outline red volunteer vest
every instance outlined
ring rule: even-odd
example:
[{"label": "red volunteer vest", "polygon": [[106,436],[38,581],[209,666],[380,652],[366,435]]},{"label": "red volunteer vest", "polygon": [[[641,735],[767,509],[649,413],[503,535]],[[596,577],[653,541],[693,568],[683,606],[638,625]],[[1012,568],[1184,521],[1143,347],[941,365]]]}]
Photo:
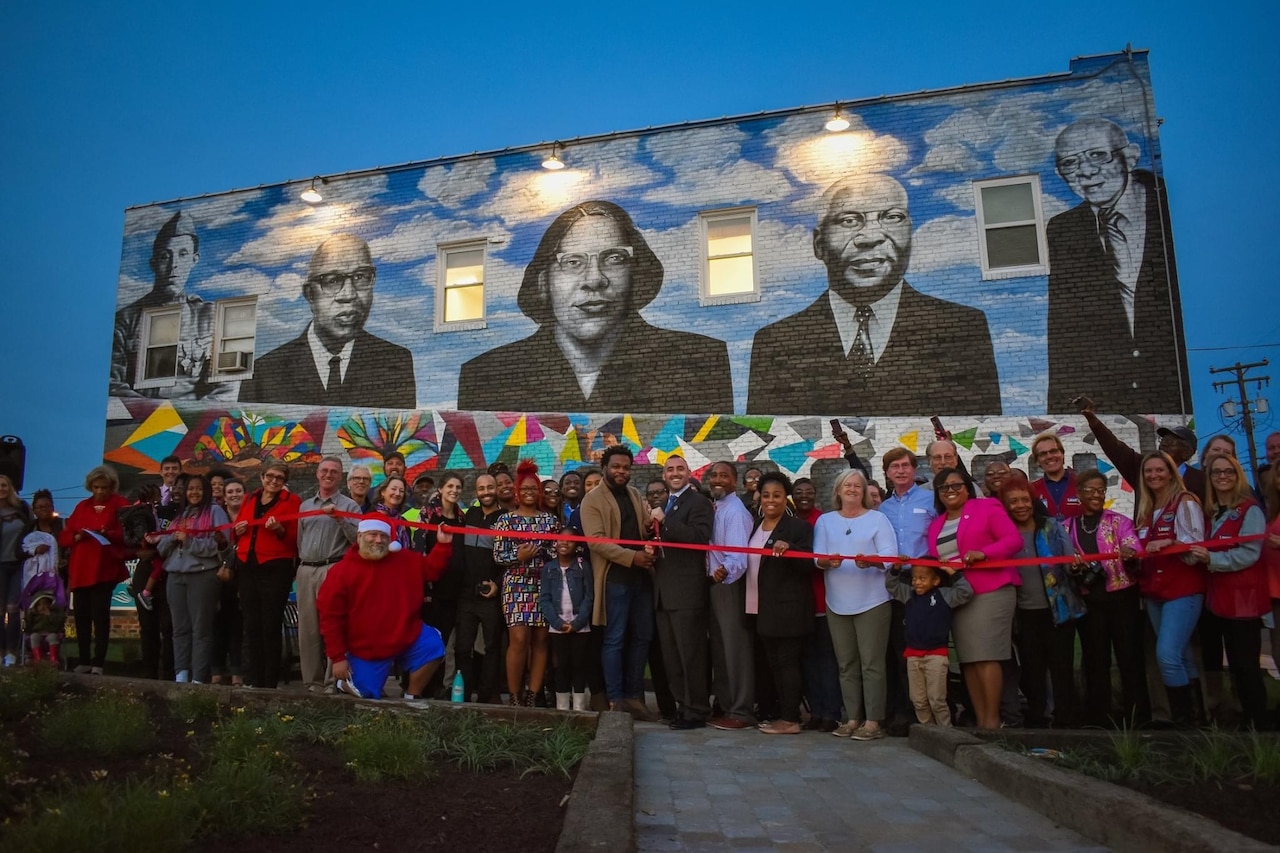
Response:
[{"label": "red volunteer vest", "polygon": [[[1142,558],[1139,585],[1142,596],[1158,601],[1166,601],[1197,594],[1204,594],[1206,587],[1205,570],[1200,564],[1190,565],[1182,561],[1181,555],[1169,555],[1158,553]],[[1185,500],[1193,500],[1189,493],[1183,492],[1153,518],[1150,527],[1139,530],[1138,535],[1144,547],[1151,541],[1176,539],[1175,524],[1177,512]]]},{"label": "red volunteer vest", "polygon": [[1054,502],[1048,486],[1046,477],[1041,477],[1031,484],[1033,494],[1045,504],[1051,516],[1064,519],[1084,515],[1084,510],[1077,492],[1076,472],[1068,468],[1065,473],[1067,485],[1063,498],[1063,503],[1060,507]]},{"label": "red volunteer vest", "polygon": [[[1209,572],[1207,580],[1206,605],[1216,616],[1232,619],[1251,619],[1260,617],[1269,612],[1271,607],[1267,577],[1263,559],[1259,560],[1252,565],[1238,572]],[[1239,536],[1245,515],[1250,508],[1259,505],[1254,499],[1248,498],[1238,507],[1229,511],[1211,540],[1227,540]],[[1206,518],[1206,524],[1211,526],[1213,519]]]}]

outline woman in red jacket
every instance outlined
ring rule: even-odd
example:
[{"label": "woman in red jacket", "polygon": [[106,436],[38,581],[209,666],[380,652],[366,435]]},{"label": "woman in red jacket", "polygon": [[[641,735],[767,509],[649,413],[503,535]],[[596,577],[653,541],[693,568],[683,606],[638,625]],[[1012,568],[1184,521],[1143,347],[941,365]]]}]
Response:
[{"label": "woman in red jacket", "polygon": [[955,611],[952,629],[959,661],[979,728],[994,729],[1000,728],[999,706],[1003,683],[1001,661],[1010,658],[1012,626],[1016,604],[1016,587],[1022,579],[1017,568],[990,568],[975,564],[1011,558],[1021,550],[1024,539],[998,500],[979,498],[972,480],[964,468],[943,468],[933,479],[937,515],[928,531],[930,555],[943,561],[963,562],[975,595],[969,603]]},{"label": "woman in red jacket", "polygon": [[297,554],[297,515],[300,510],[300,499],[286,489],[290,469],[282,463],[267,464],[261,477],[262,487],[244,500],[233,526],[238,564],[240,606],[242,611],[244,638],[243,661],[246,680],[251,687],[275,688],[278,682],[281,657],[283,615],[295,574]]},{"label": "woman in red jacket", "polygon": [[[1266,709],[1266,693],[1260,665],[1262,616],[1269,612],[1271,605],[1265,564],[1261,560],[1263,542],[1259,540],[1211,549],[1193,545],[1190,556],[1207,568],[1205,614],[1200,618],[1215,621],[1224,644],[1233,683],[1243,711],[1245,727],[1262,728]],[[1239,462],[1232,456],[1217,456],[1208,463],[1209,488],[1206,497],[1205,514],[1209,540],[1225,540],[1263,534],[1266,524],[1263,509],[1255,499]]]},{"label": "woman in red jacket", "polygon": [[111,598],[115,586],[128,577],[124,561],[123,530],[117,514],[130,503],[118,493],[119,479],[113,468],[104,465],[93,468],[85,477],[85,489],[92,494],[76,506],[59,537],[59,544],[69,551],[69,587],[73,596],[73,611],[79,648],[79,663],[75,672],[102,674],[109,642]]},{"label": "woman in red jacket", "polygon": [[1146,602],[1149,619],[1156,633],[1156,657],[1169,698],[1170,709],[1175,725],[1187,726],[1192,723],[1192,689],[1198,689],[1198,674],[1192,658],[1189,641],[1200,617],[1206,585],[1204,569],[1190,553],[1166,554],[1161,552],[1173,545],[1199,542],[1204,539],[1204,516],[1198,498],[1186,489],[1173,461],[1168,455],[1158,451],[1144,455],[1141,464],[1135,525],[1145,553],[1139,576],[1140,591]]}]

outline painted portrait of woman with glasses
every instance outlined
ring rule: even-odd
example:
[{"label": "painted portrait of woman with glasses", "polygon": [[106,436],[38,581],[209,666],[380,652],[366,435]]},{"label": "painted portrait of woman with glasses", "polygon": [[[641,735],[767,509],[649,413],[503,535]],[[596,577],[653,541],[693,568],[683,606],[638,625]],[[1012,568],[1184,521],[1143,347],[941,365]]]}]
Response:
[{"label": "painted portrait of woman with glasses", "polygon": [[540,325],[534,335],[483,354],[463,364],[458,391],[458,409],[582,412],[732,412],[733,403],[727,347],[721,340],[651,326],[639,314],[657,295],[663,284],[663,267],[627,213],[612,202],[598,200],[581,203],[559,215],[546,230],[525,272],[517,300],[520,310]]}]

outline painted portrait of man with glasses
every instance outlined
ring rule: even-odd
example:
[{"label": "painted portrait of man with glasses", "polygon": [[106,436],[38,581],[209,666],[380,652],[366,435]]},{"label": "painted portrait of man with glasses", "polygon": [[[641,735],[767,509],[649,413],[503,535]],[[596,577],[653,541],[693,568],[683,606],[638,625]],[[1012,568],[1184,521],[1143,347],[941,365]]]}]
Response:
[{"label": "painted portrait of man with glasses", "polygon": [[1180,308],[1165,188],[1150,171],[1138,168],[1142,152],[1117,123],[1101,118],[1087,118],[1072,123],[1058,134],[1054,152],[1055,171],[1082,203],[1052,218],[1047,227],[1050,272],[1048,286],[1048,412],[1074,412],[1073,399],[1087,394],[1099,412],[1122,414],[1171,414],[1190,410],[1190,401]]},{"label": "painted portrait of man with glasses", "polygon": [[312,320],[298,337],[259,358],[253,368],[253,378],[242,382],[238,400],[246,402],[409,409],[416,408],[416,387],[412,356],[408,350],[373,335],[364,330],[372,305],[377,274],[367,242],[355,235],[339,234],[326,239],[312,255],[302,292],[312,311]]}]

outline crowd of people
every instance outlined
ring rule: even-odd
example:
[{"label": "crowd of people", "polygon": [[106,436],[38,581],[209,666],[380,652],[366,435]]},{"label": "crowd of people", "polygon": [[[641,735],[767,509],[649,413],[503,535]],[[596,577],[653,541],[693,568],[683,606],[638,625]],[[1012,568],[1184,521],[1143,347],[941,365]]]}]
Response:
[{"label": "crowd of people", "polygon": [[[674,727],[795,734],[807,729],[867,741],[920,724],[1045,727],[1224,723],[1228,718],[1224,675],[1229,673],[1242,727],[1271,728],[1261,657],[1264,617],[1280,618],[1280,480],[1265,467],[1256,493],[1225,435],[1204,444],[1186,427],[1160,428],[1158,449],[1144,454],[1120,441],[1081,398],[1081,407],[1101,450],[1137,496],[1132,518],[1108,508],[1106,474],[1070,469],[1059,436],[1046,431],[1030,443],[1038,479],[998,459],[986,464],[979,489],[950,438],[941,435],[926,449],[927,468],[904,446],[883,454],[880,485],[837,428],[849,467],[837,476],[825,510],[813,481],[725,460],[704,468],[700,484],[681,455],[666,456],[660,480],[633,486],[631,450],[608,446],[595,467],[545,479],[532,462],[493,465],[470,483],[460,473],[432,472],[406,482],[404,456],[388,453],[376,489],[370,469],[327,456],[316,467],[315,495],[303,500],[289,488],[290,466],[269,462],[253,492],[229,470],[187,474],[176,456],[162,461],[159,479],[126,499],[110,466],[95,467],[84,479],[89,494],[63,522],[45,490],[22,502],[9,479],[0,475],[0,575],[5,591],[4,664],[13,665],[25,642],[33,660],[57,662],[69,602],[76,630],[78,672],[101,674],[106,664],[112,591],[126,578],[136,603],[147,675],[184,682],[276,688],[282,677],[282,627],[294,594],[301,679],[307,690],[380,697],[395,676],[406,698],[446,697],[445,672],[457,672],[465,700],[583,710],[617,710]],[[1280,464],[1280,432],[1265,442],[1270,465]],[[645,701],[647,668],[658,710]]]}]

